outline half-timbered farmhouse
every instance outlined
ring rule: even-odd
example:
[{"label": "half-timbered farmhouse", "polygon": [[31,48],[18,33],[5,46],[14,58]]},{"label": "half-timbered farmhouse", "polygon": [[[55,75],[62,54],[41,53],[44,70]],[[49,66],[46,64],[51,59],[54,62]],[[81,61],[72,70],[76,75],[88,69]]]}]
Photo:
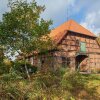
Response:
[{"label": "half-timbered farmhouse", "polygon": [[100,47],[96,39],[97,38],[94,34],[83,27],[73,20],[68,20],[70,21],[66,22],[58,27],[51,31],[50,35],[49,35],[52,40],[56,45],[56,50],[53,50],[49,51],[49,54],[41,54],[41,59],[40,59],[37,57],[30,56],[29,59],[32,65],[38,65],[42,67],[40,68],[44,67],[49,66],[55,69],[57,69],[59,67],[63,67],[67,68],[68,67],[74,70],[77,69],[79,69],[83,71],[91,71],[93,69],[97,70],[100,69]]},{"label": "half-timbered farmhouse", "polygon": [[[99,46],[97,41],[96,40],[97,37],[92,33],[74,21],[72,20],[68,20],[70,21],[66,22],[60,26],[53,30],[52,31],[50,34],[51,38],[56,42],[58,47],[58,51],[55,51],[54,53],[55,57],[56,55],[61,57],[62,58],[57,57],[59,61],[60,58],[62,61],[63,66],[67,66],[66,65],[71,67],[75,69],[79,69],[80,68],[82,70],[90,70],[96,68],[96,69],[100,68],[100,46]],[[67,60],[67,65],[66,63]]]}]

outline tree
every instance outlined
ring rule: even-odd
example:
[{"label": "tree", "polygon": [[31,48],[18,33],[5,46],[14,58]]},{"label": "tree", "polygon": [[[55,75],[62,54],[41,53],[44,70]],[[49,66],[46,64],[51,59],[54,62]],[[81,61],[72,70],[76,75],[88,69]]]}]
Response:
[{"label": "tree", "polygon": [[[13,52],[17,52],[16,51],[20,54],[20,53],[23,54],[24,59],[23,59],[25,62],[25,66],[28,77],[29,77],[27,68],[26,63],[26,55],[31,52],[35,50],[41,51],[42,50],[40,45],[43,40],[44,39],[39,39],[45,35],[48,39],[48,33],[50,32],[50,28],[49,27],[52,23],[52,21],[45,21],[45,20],[40,18],[40,14],[46,9],[44,8],[46,7],[37,5],[37,3],[33,0],[32,2],[28,3],[27,0],[9,0],[9,4],[10,12],[6,12],[3,16],[2,22],[0,22],[0,33],[4,39],[2,39],[2,44],[3,42],[6,47],[8,51],[9,50]],[[48,41],[43,42],[47,44]],[[49,38],[48,40],[50,40]]]}]

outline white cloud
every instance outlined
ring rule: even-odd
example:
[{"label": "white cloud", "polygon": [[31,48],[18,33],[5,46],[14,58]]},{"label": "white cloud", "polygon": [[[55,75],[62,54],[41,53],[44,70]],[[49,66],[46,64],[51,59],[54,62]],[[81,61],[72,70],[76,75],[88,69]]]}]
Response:
[{"label": "white cloud", "polygon": [[100,34],[100,22],[99,24],[100,14],[98,13],[90,13],[92,14],[88,14],[83,22],[81,22],[81,25],[85,27],[96,34],[96,36],[99,32]]},{"label": "white cloud", "polygon": [[[66,10],[70,4],[70,6],[73,6],[74,5],[75,0],[41,0],[41,1],[40,0],[36,0],[38,3],[46,6],[46,9],[45,12],[44,12],[45,14],[44,15],[45,15],[45,17],[48,17],[49,18],[49,17],[59,13],[60,16],[60,13],[62,13],[63,12],[63,10]],[[47,15],[45,15],[47,13]],[[62,12],[61,11],[62,11]]]},{"label": "white cloud", "polygon": [[[100,5],[99,7],[100,3],[100,0],[92,0],[92,3],[91,1],[90,3],[91,0],[87,0],[88,2],[86,2],[87,6],[86,9],[86,15],[85,16],[80,23],[82,24],[80,25],[82,25],[88,29],[93,32],[97,35],[99,32],[100,34],[100,21],[99,23],[100,17]],[[89,5],[90,5],[90,6],[89,7]],[[84,0],[84,1],[85,1],[85,0]]]}]

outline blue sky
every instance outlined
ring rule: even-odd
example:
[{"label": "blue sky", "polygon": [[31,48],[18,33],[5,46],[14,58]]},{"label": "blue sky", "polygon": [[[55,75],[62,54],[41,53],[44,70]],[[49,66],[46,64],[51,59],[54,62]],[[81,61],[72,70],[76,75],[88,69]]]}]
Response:
[{"label": "blue sky", "polygon": [[[85,27],[91,31],[93,31],[95,34],[100,33],[100,21],[99,23],[100,17],[100,0],[36,0],[40,5],[44,5],[46,6],[46,10],[42,13],[41,17],[47,20],[52,19],[53,21],[52,29],[53,28],[54,28],[58,26],[66,21],[67,21],[67,15],[68,17],[68,19],[72,19],[76,21],[80,24]],[[2,14],[6,12],[7,11],[9,11],[7,7],[7,1],[9,0],[0,0],[0,19],[2,19]],[[67,14],[67,8],[68,9],[68,16]],[[31,1],[33,0],[29,0],[27,1]]]}]

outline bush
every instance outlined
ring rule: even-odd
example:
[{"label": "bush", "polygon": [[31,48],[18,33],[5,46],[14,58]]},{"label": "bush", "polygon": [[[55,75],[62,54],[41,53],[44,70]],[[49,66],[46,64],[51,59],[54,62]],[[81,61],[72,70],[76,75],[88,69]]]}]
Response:
[{"label": "bush", "polygon": [[69,90],[69,91],[73,91],[73,92],[78,89],[82,89],[83,88],[84,90],[84,84],[86,81],[82,75],[77,72],[66,72],[63,76],[61,83],[61,84],[63,88]]},{"label": "bush", "polygon": [[0,66],[0,75],[7,73],[9,73],[11,66],[6,65],[3,63],[1,63]]},{"label": "bush", "polygon": [[[94,98],[94,93],[93,89],[89,89],[87,85],[86,85],[90,79],[91,80],[95,79],[96,80],[100,80],[100,78],[98,78],[94,75],[83,75],[77,72],[68,71],[70,70],[68,69],[64,69],[60,68],[62,69],[57,70],[54,72],[50,71],[46,72],[37,72],[37,73],[32,75],[31,77],[31,81],[29,81],[20,76],[17,71],[14,70],[16,69],[12,69],[8,74],[2,75],[2,78],[0,78],[0,93],[4,94],[2,95],[2,99],[4,100],[6,99],[11,100],[45,100],[84,100],[91,100],[91,97]],[[4,97],[8,95],[9,97],[11,99],[8,99],[8,97]],[[81,96],[79,98],[79,94],[83,96]],[[86,95],[82,95],[84,94],[84,91]],[[87,94],[88,92],[88,96]],[[97,96],[96,98],[98,98]]]},{"label": "bush", "polygon": [[[23,77],[27,77],[26,72],[25,66],[25,62],[23,61],[16,61],[15,63],[14,61],[13,67],[16,71],[20,72]],[[26,62],[26,64],[28,71],[30,75],[34,73],[36,73],[37,69],[37,67],[33,66],[28,62]]]}]

